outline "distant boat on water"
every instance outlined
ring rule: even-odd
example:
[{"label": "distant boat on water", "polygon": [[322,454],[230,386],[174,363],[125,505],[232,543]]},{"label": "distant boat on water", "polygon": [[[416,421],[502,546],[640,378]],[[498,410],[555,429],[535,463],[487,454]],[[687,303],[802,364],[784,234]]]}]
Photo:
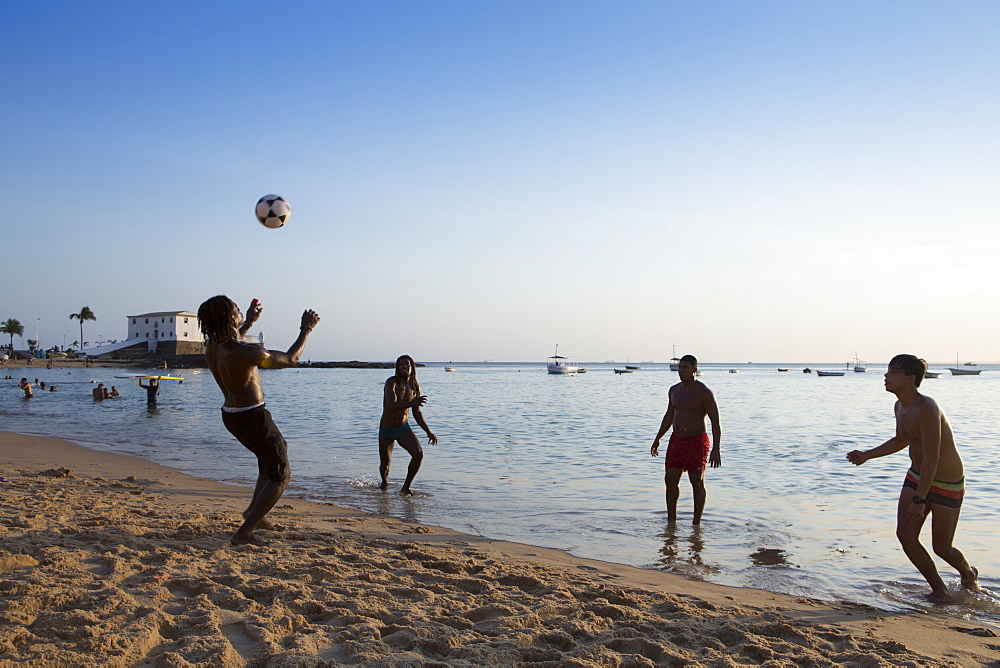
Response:
[{"label": "distant boat on water", "polygon": [[614,373],[617,374],[629,374],[634,373],[634,371],[630,369],[626,368],[627,369],[614,369]]},{"label": "distant boat on water", "polygon": [[822,377],[829,376],[844,376],[846,372],[842,371],[816,370],[817,375]]},{"label": "distant boat on water", "polygon": [[669,363],[669,367],[671,371],[679,371],[679,358],[676,357],[676,345],[672,343],[672,357]]},{"label": "distant boat on water", "polygon": [[558,344],[556,344],[555,354],[547,359],[547,370],[549,374],[563,375],[574,374],[580,370],[574,358],[558,355]]},{"label": "distant boat on water", "polygon": [[640,370],[642,366],[638,365],[630,365],[628,361],[627,362],[624,368],[631,370]]},{"label": "distant boat on water", "polygon": [[778,368],[777,371],[780,372],[787,372],[790,370],[787,368]]},{"label": "distant boat on water", "polygon": [[972,362],[967,362],[959,366],[959,357],[956,353],[956,366],[953,368],[948,368],[952,375],[980,375],[982,369],[961,368],[964,367],[973,367],[977,365]]},{"label": "distant boat on water", "polygon": [[457,369],[455,367],[447,366],[445,368],[444,366],[444,371],[449,372],[455,372]]},{"label": "distant boat on water", "polygon": [[941,372],[937,372],[927,371],[924,375],[925,378],[938,378],[942,375]]},{"label": "distant boat on water", "polygon": [[867,373],[867,368],[866,363],[862,361],[857,357],[857,352],[855,355],[854,362],[855,360],[854,372],[861,373]]}]

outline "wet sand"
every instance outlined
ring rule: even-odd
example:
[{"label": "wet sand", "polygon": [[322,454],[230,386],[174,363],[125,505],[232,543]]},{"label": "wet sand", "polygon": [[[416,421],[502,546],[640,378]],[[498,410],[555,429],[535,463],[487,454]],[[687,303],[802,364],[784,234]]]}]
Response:
[{"label": "wet sand", "polygon": [[442,665],[644,666],[648,665],[889,666],[1000,666],[1000,640],[990,629],[943,614],[891,614],[863,606],[827,603],[755,590],[710,585],[669,574],[573,557],[563,552],[494,540],[297,499],[287,493],[270,516],[279,530],[260,533],[271,545],[232,547],[227,540],[238,526],[251,490],[192,477],[135,457],[98,452],[66,441],[0,432],[0,556],[0,667],[19,665],[180,666]]}]

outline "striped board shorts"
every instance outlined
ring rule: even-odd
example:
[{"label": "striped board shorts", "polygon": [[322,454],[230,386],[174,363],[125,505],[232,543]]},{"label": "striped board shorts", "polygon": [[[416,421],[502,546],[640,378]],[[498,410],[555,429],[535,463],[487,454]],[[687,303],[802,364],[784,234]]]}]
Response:
[{"label": "striped board shorts", "polygon": [[[956,482],[945,482],[937,480],[933,481],[927,496],[927,501],[951,508],[960,508],[964,499],[965,489],[965,477]],[[920,473],[910,468],[902,486],[917,489]]]}]

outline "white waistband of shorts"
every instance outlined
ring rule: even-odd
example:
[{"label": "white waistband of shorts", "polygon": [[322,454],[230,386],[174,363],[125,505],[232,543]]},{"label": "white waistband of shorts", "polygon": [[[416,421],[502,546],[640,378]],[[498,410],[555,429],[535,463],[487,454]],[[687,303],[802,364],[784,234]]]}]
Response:
[{"label": "white waistband of shorts", "polygon": [[237,413],[249,411],[254,409],[266,405],[263,401],[262,403],[253,406],[245,407],[233,407],[223,406],[222,411],[226,413]]}]

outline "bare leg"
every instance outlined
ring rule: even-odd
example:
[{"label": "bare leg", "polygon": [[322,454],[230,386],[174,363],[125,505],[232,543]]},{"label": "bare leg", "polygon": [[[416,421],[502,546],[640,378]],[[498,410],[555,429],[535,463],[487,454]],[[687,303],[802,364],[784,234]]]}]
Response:
[{"label": "bare leg", "polygon": [[245,521],[238,531],[232,537],[230,542],[235,545],[246,544],[264,545],[266,543],[255,536],[253,532],[264,517],[274,506],[280,498],[288,484],[289,478],[286,474],[285,480],[277,481],[272,481],[265,475],[258,477],[258,482],[250,505],[244,514]]},{"label": "bare leg", "polygon": [[932,535],[932,548],[935,553],[959,572],[963,588],[975,591],[979,590],[978,579],[978,571],[970,565],[962,552],[952,545],[957,526],[961,508],[950,508],[934,503],[928,503],[931,511]]},{"label": "bare leg", "polygon": [[918,522],[911,522],[908,511],[914,493],[912,488],[903,487],[901,492],[897,510],[897,518],[896,535],[907,557],[916,567],[931,587],[932,591],[928,596],[929,600],[936,602],[954,602],[937,570],[932,557],[919,541],[919,534],[926,516]]},{"label": "bare leg", "polygon": [[412,495],[410,488],[412,482],[421,465],[423,457],[423,451],[419,442],[416,436],[412,431],[408,431],[398,439],[399,444],[410,454],[411,458],[404,483],[399,493],[405,495]]},{"label": "bare leg", "polygon": [[[249,505],[242,515],[245,520],[249,518],[252,507],[258,496],[265,485],[269,480],[266,474],[260,473],[258,477],[253,496]],[[276,530],[276,527],[265,518],[261,518],[254,529],[267,530]]]},{"label": "bare leg", "polygon": [[679,481],[683,470],[676,468],[668,468],[665,475],[666,495],[666,502],[668,517],[668,522],[673,523],[677,521],[677,506],[679,495]]},{"label": "bare leg", "polygon": [[688,471],[689,479],[692,486],[694,505],[693,525],[700,525],[702,516],[706,502],[706,489],[704,483],[705,470],[699,471]]},{"label": "bare leg", "polygon": [[391,462],[394,440],[379,436],[379,454],[380,460],[379,473],[381,478],[380,489],[385,490],[388,486],[388,476]]}]

